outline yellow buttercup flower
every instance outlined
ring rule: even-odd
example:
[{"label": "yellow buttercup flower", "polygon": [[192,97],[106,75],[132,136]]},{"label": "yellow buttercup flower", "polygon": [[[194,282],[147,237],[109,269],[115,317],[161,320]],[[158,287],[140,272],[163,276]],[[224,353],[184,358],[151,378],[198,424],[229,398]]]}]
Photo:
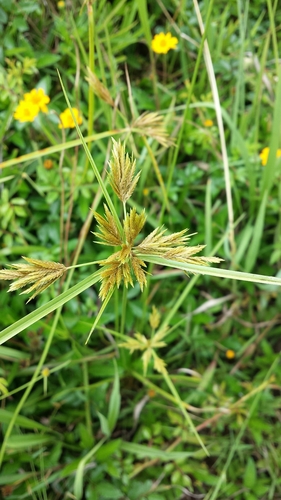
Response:
[{"label": "yellow buttercup flower", "polygon": [[[268,148],[270,147],[264,147],[259,156],[262,162],[262,164],[264,167],[267,163],[270,149]],[[277,149],[276,154],[276,158],[279,158],[281,155],[281,149]]]},{"label": "yellow buttercup flower", "polygon": [[225,354],[226,358],[229,359],[234,359],[235,357],[235,351],[231,350],[233,349],[228,349]]},{"label": "yellow buttercup flower", "polygon": [[24,94],[24,100],[29,103],[31,103],[34,105],[38,106],[39,110],[45,113],[48,113],[48,109],[46,105],[50,102],[50,100],[49,96],[47,96],[42,88],[38,88],[40,89],[34,89],[32,90],[28,93]]},{"label": "yellow buttercup flower", "polygon": [[175,49],[177,44],[178,44],[178,40],[176,37],[172,37],[171,33],[169,32],[165,34],[165,33],[161,32],[161,33],[155,35],[152,41],[152,50],[156,53],[161,54],[165,54],[171,49]]},{"label": "yellow buttercup flower", "polygon": [[57,6],[59,9],[63,9],[65,6],[65,2],[62,0],[61,0],[57,2]]},{"label": "yellow buttercup flower", "polygon": [[213,121],[210,119],[206,119],[203,123],[204,126],[207,127],[212,127],[213,125]]},{"label": "yellow buttercup flower", "polygon": [[[66,110],[59,115],[61,123],[60,122],[59,127],[60,129],[65,128],[73,128],[75,127],[75,123],[72,116],[71,112],[69,108],[66,109]],[[79,126],[82,122],[83,121],[78,109],[76,108],[71,108],[76,120]]]},{"label": "yellow buttercup flower", "polygon": [[43,165],[45,169],[49,170],[53,168],[53,161],[50,159],[45,159],[43,163]]},{"label": "yellow buttercup flower", "polygon": [[17,107],[13,115],[14,119],[20,121],[21,123],[26,122],[33,122],[34,120],[37,116],[39,112],[39,108],[38,105],[32,104],[32,103],[25,100],[22,100]]}]

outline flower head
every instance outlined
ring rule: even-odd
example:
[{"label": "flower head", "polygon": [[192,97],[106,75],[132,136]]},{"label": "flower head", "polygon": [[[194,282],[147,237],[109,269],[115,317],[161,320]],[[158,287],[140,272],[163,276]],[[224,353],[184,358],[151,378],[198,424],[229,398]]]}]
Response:
[{"label": "flower head", "polygon": [[10,284],[9,291],[14,291],[22,288],[29,287],[21,293],[29,293],[34,292],[28,301],[28,302],[51,285],[65,273],[67,269],[63,264],[48,261],[44,261],[23,257],[27,264],[11,264],[9,269],[0,270],[0,279],[14,281]]},{"label": "flower head", "polygon": [[62,0],[61,0],[57,2],[57,6],[59,9],[63,9],[65,6],[65,2]]},{"label": "flower head", "polygon": [[43,368],[41,372],[42,376],[46,378],[50,375],[50,371],[48,367],[44,367],[46,368]]},{"label": "flower head", "polygon": [[[264,147],[259,156],[262,162],[262,164],[264,167],[267,163],[270,150],[269,147]],[[277,149],[276,154],[276,158],[279,158],[281,155],[281,149]]]},{"label": "flower head", "polygon": [[152,41],[151,47],[154,52],[160,54],[165,54],[171,49],[175,49],[177,44],[178,44],[178,40],[176,37],[172,37],[171,33],[169,32],[165,34],[165,33],[161,32],[161,33],[155,35]]},{"label": "flower head", "polygon": [[[75,128],[75,123],[72,116],[71,112],[69,108],[68,108],[59,115],[61,123],[58,125],[60,129],[65,128]],[[83,121],[79,111],[77,108],[71,108],[74,116],[79,126]]]},{"label": "flower head", "polygon": [[45,159],[43,163],[44,168],[47,170],[49,170],[53,168],[53,161],[50,159]]},{"label": "flower head", "polygon": [[14,114],[14,119],[20,121],[21,123],[28,122],[33,122],[37,116],[39,111],[39,109],[38,105],[36,105],[30,102],[23,100],[22,99],[16,108]]},{"label": "flower head", "polygon": [[228,349],[225,353],[226,358],[229,359],[234,359],[235,357],[235,353],[232,349]]},{"label": "flower head", "polygon": [[34,89],[32,90],[28,93],[24,94],[24,99],[27,103],[31,103],[34,105],[38,106],[38,112],[39,110],[45,113],[48,113],[48,109],[46,105],[50,102],[50,100],[49,96],[47,96],[42,88],[38,88],[40,89]]},{"label": "flower head", "polygon": [[204,126],[207,127],[212,127],[213,125],[213,121],[210,119],[206,119],[203,123]]}]

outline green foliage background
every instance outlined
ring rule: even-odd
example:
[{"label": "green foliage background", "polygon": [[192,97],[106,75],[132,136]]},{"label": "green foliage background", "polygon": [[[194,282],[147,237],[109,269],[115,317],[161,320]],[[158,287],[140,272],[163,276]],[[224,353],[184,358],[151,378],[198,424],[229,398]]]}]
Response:
[{"label": "green foliage background", "polygon": [[[225,260],[221,268],[280,277],[281,243],[281,163],[275,156],[280,143],[281,80],[280,75],[280,35],[281,11],[277,1],[200,2],[203,23],[208,23],[207,37],[222,110],[233,204],[235,247],[229,241],[229,210],[216,110],[204,58],[199,59],[201,37],[193,1],[100,0],[96,2],[67,2],[61,9],[54,1],[2,0],[0,5],[0,135],[1,139],[0,216],[0,262],[2,268],[24,256],[59,262],[63,248],[63,260],[70,265],[82,235],[81,228],[91,215],[90,206],[103,213],[103,199],[93,172],[80,145],[66,149],[59,144],[77,139],[76,130],[58,130],[58,115],[67,107],[57,74],[59,70],[72,105],[80,109],[83,116],[82,134],[95,136],[89,147],[101,174],[107,168],[111,147],[111,136],[127,141],[127,149],[136,156],[141,178],[131,203],[139,209],[145,207],[148,218],[147,233],[163,222],[171,233],[189,227],[193,244],[206,244],[206,255],[214,253]],[[87,347],[85,341],[101,305],[96,284],[65,304],[61,315],[50,314],[0,347],[1,424],[3,438],[15,414],[19,413],[5,446],[0,483],[2,499],[127,499],[168,500],[188,498],[253,500],[281,498],[280,461],[280,294],[279,287],[205,276],[188,278],[182,272],[152,265],[149,286],[142,295],[137,285],[129,290],[125,307],[121,289],[115,293]],[[163,377],[150,368],[144,377],[140,355],[118,348],[118,333],[151,335],[149,319],[153,304],[171,329],[159,354],[165,361],[172,381],[208,451],[207,457],[183,416],[177,400]],[[159,111],[165,118],[166,126],[177,147],[165,148],[148,138],[149,145],[163,179],[169,203],[167,207],[147,144],[139,134],[127,131],[134,118],[146,111]],[[7,293],[6,282],[0,283],[0,324],[2,330],[57,296],[64,288],[59,283],[28,304],[25,296]],[[40,114],[33,123],[22,124],[13,120],[13,112],[23,94],[34,88],[42,87],[51,98],[48,115]],[[124,118],[93,93],[84,77],[89,65],[117,101]],[[179,39],[178,49],[158,57],[150,51],[149,39],[158,32],[169,31]],[[94,236],[88,231],[79,259],[80,264],[106,258],[110,251],[94,242]],[[75,269],[70,286],[81,282],[97,269],[94,265]],[[268,145],[272,151],[264,168],[258,154]],[[62,205],[63,222],[68,225],[68,235],[62,243],[60,229]],[[233,361],[225,356],[228,349],[236,352]],[[43,165],[47,158],[54,163],[49,171]],[[47,346],[46,358],[41,369],[42,351]],[[214,122],[211,128],[203,124],[208,118]],[[191,83],[198,62],[197,80]],[[88,219],[91,231],[96,231],[95,224]],[[31,153],[35,155],[20,160],[16,158]],[[61,161],[63,180],[58,176]],[[44,148],[55,147],[55,154]]]}]

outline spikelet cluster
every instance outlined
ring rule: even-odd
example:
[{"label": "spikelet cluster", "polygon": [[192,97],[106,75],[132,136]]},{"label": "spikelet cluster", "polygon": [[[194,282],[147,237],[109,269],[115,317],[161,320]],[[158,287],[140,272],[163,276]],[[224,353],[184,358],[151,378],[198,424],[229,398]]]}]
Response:
[{"label": "spikelet cluster", "polygon": [[[123,347],[127,349],[132,353],[136,350],[143,351],[142,359],[143,363],[143,368],[144,374],[146,374],[149,363],[152,358],[153,360],[155,370],[162,374],[167,373],[166,367],[166,363],[160,358],[158,356],[155,349],[167,346],[163,340],[167,333],[168,327],[165,327],[155,334],[148,338],[144,335],[140,333],[135,333],[133,337],[126,336],[126,341],[119,344],[119,347]],[[152,330],[158,327],[160,320],[160,315],[157,309],[153,305],[153,309],[149,319]]]},{"label": "spikelet cluster", "polygon": [[111,96],[109,91],[104,85],[98,78],[95,73],[92,72],[88,66],[87,70],[88,76],[86,79],[96,95],[100,98],[105,102],[111,106],[114,107],[114,102]]},{"label": "spikelet cluster", "polygon": [[13,281],[9,288],[9,291],[14,291],[23,288],[27,288],[20,294],[26,294],[34,292],[32,296],[29,298],[28,302],[51,285],[65,273],[67,269],[63,264],[47,261],[43,261],[24,257],[22,258],[29,263],[25,264],[11,264],[9,269],[0,270],[0,279]]},{"label": "spikelet cluster", "polygon": [[191,235],[187,234],[187,229],[165,236],[166,229],[162,227],[157,228],[144,239],[136,248],[141,254],[147,254],[159,256],[180,262],[207,266],[210,263],[219,263],[222,259],[215,257],[194,256],[204,249],[206,245],[188,246],[187,245]]},{"label": "spikelet cluster", "polygon": [[156,112],[145,112],[136,119],[132,124],[132,129],[137,131],[141,134],[145,136],[150,137],[154,139],[166,148],[174,144],[174,140],[169,136],[165,126],[163,116]]},{"label": "spikelet cluster", "polygon": [[107,259],[100,261],[100,266],[102,266],[100,295],[103,300],[116,286],[118,288],[123,281],[127,288],[129,284],[134,287],[133,276],[136,278],[142,291],[146,284],[146,280],[144,268],[146,267],[144,261],[134,255],[133,248],[133,242],[140,232],[145,222],[145,217],[144,210],[141,214],[137,214],[135,208],[131,209],[129,213],[127,213],[123,222],[124,236],[120,235],[118,228],[107,206],[105,206],[105,218],[95,212],[95,217],[98,223],[99,232],[94,233],[99,239],[101,243],[113,246],[121,246],[121,249],[111,255]]},{"label": "spikelet cluster", "polygon": [[131,197],[139,179],[140,173],[135,174],[136,161],[129,157],[128,153],[125,153],[125,144],[122,145],[120,141],[118,143],[113,139],[112,159],[109,164],[110,168],[109,177],[109,182],[112,188],[120,200],[124,203]]},{"label": "spikelet cluster", "polygon": [[[199,245],[192,247],[188,245],[190,237],[185,230],[166,236],[166,229],[162,226],[155,229],[139,244],[135,246],[135,240],[143,229],[146,219],[144,209],[139,215],[134,207],[125,213],[121,232],[119,226],[107,205],[104,205],[104,217],[96,212],[94,213],[98,226],[98,231],[94,233],[99,243],[120,248],[106,259],[99,262],[101,269],[100,278],[101,282],[100,295],[103,300],[111,294],[116,286],[118,289],[122,282],[126,287],[134,285],[134,278],[138,281],[141,291],[146,284],[145,255],[154,255],[181,262],[203,265],[210,263],[218,263],[221,259],[214,257],[196,256],[205,246]],[[125,145],[113,140],[112,158],[109,164],[109,180],[111,187],[125,207],[127,200],[131,197],[139,179],[140,173],[136,173],[136,167],[135,160],[125,153]]]}]

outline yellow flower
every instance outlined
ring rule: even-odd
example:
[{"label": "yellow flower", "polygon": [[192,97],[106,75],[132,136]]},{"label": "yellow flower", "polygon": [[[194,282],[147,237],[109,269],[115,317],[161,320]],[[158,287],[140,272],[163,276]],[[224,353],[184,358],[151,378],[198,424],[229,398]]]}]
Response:
[{"label": "yellow flower", "polygon": [[203,123],[204,126],[207,127],[212,127],[213,125],[213,121],[210,119],[206,119]]},{"label": "yellow flower", "polygon": [[[260,158],[262,162],[262,164],[264,167],[267,163],[269,154],[269,147],[265,147],[261,152],[259,155]],[[281,149],[277,149],[276,154],[276,158],[279,158],[281,155]]]},{"label": "yellow flower", "polygon": [[53,168],[53,161],[50,159],[45,159],[43,163],[43,165],[45,169],[49,170]]},{"label": "yellow flower", "polygon": [[49,96],[47,96],[42,88],[38,88],[40,89],[35,89],[31,90],[31,92],[24,94],[24,100],[29,103],[31,103],[34,105],[38,106],[39,110],[40,110],[45,113],[48,113],[48,109],[46,105],[50,102],[50,100]]},{"label": "yellow flower", "polygon": [[62,0],[61,0],[57,2],[57,6],[59,9],[63,9],[65,6],[65,2]]},{"label": "yellow flower", "polygon": [[145,196],[145,197],[149,195],[149,189],[148,188],[144,188],[143,191],[143,196]]},{"label": "yellow flower", "polygon": [[[65,128],[73,128],[75,127],[75,123],[73,119],[69,108],[66,109],[66,110],[59,115],[61,123],[60,122],[59,127],[60,129]],[[72,111],[78,124],[78,125],[82,124],[82,118],[77,108],[72,108]]]},{"label": "yellow flower", "polygon": [[46,368],[43,368],[41,372],[43,377],[48,377],[50,375],[50,371],[48,367],[44,367]]},{"label": "yellow flower", "polygon": [[22,99],[19,104],[15,110],[14,115],[13,114],[14,119],[20,121],[21,123],[26,122],[33,122],[35,118],[36,118],[39,112],[39,108],[38,105],[33,104],[30,102],[23,100]]},{"label": "yellow flower", "polygon": [[172,37],[171,33],[169,32],[165,34],[165,33],[161,32],[160,34],[156,34],[153,39],[151,44],[153,52],[160,54],[165,54],[171,49],[175,49],[177,44],[178,44],[178,40],[176,37]]},{"label": "yellow flower", "polygon": [[229,349],[228,349],[225,354],[226,358],[229,359],[233,359],[235,356],[235,352],[233,350]]}]

